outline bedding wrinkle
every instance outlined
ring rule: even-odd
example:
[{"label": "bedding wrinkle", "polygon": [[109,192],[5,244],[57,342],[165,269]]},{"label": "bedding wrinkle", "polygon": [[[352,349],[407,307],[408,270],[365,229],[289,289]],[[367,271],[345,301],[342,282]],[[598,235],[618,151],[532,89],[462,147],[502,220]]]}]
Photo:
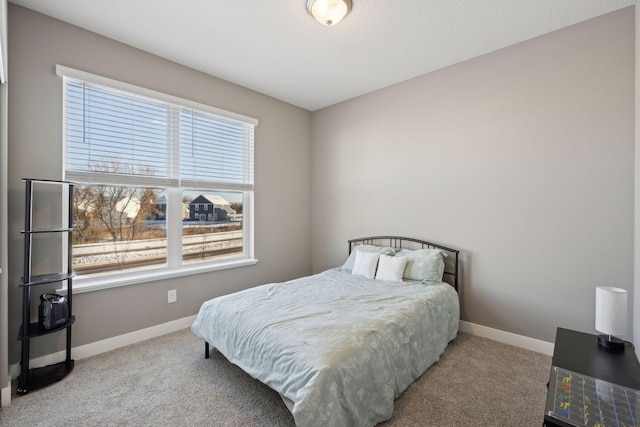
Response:
[{"label": "bedding wrinkle", "polygon": [[426,285],[419,282],[392,282],[368,279],[337,269],[332,269],[315,275],[284,283],[263,285],[213,299],[204,303],[192,327],[194,333],[215,347],[228,359],[250,375],[266,384],[293,402],[292,414],[298,427],[353,426],[372,426],[391,417],[394,399],[432,364],[437,361],[449,342],[456,335],[459,319],[458,295],[450,285]]}]

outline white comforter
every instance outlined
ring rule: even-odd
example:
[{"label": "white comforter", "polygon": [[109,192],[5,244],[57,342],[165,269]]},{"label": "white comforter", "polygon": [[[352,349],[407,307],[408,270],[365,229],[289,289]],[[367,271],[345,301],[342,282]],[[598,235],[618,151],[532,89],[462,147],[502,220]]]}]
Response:
[{"label": "white comforter", "polygon": [[348,272],[334,269],[322,273],[288,282],[264,285],[214,299],[204,303],[192,327],[194,334],[208,342],[239,367],[294,402],[292,412],[297,426],[370,426],[392,417],[393,400],[440,357],[447,345],[457,334],[459,319],[458,295],[448,284],[424,284],[417,282],[385,282],[352,275]]}]

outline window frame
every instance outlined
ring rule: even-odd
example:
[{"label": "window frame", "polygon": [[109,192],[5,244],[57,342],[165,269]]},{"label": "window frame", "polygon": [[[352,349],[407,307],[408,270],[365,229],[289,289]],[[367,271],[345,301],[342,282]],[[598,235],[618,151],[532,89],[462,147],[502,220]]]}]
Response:
[{"label": "window frame", "polygon": [[[252,265],[258,262],[255,256],[254,234],[254,189],[213,188],[205,184],[194,186],[192,182],[170,186],[147,185],[142,180],[133,184],[140,187],[145,186],[166,188],[166,206],[165,219],[167,223],[167,263],[161,267],[136,270],[79,276],[74,279],[74,292],[78,293],[178,277]],[[243,256],[214,260],[208,260],[196,263],[182,263],[182,191],[195,191],[207,192],[238,192],[243,194]],[[99,85],[107,88],[153,99],[191,109],[213,114],[224,118],[242,122],[255,128],[259,123],[257,119],[148,89],[60,65],[56,65],[56,74],[62,77]],[[63,179],[66,178],[67,127],[66,106],[63,105],[63,148],[62,153]],[[94,185],[110,184],[96,180],[92,182],[78,182],[79,184]],[[62,92],[64,105],[66,101],[65,86],[63,82]]]}]

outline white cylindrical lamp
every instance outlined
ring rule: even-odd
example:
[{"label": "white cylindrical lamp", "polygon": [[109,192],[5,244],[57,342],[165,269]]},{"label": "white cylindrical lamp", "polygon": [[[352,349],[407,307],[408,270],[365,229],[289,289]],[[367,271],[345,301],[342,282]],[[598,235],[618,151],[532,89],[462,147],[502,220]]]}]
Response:
[{"label": "white cylindrical lamp", "polygon": [[596,312],[595,329],[603,334],[598,336],[598,342],[600,346],[613,351],[624,351],[625,342],[614,335],[622,336],[627,334],[627,292],[625,289],[607,286],[596,287]]}]

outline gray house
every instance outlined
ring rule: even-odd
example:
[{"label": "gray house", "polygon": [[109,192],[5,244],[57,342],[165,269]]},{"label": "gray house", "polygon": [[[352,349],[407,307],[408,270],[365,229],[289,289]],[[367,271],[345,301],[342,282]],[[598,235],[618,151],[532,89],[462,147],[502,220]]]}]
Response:
[{"label": "gray house", "polygon": [[229,215],[237,213],[231,207],[230,203],[222,197],[217,195],[201,195],[189,203],[189,220],[194,221],[225,221],[229,220]]}]

